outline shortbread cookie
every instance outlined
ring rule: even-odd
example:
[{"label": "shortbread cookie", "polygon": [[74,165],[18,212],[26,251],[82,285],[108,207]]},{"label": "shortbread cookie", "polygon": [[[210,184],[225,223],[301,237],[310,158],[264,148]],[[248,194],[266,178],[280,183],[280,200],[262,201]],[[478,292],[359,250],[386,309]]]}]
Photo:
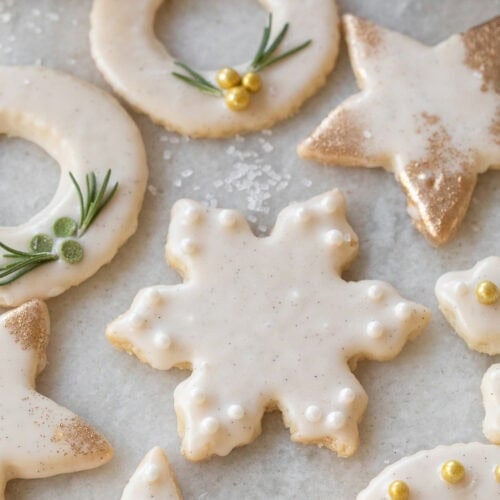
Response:
[{"label": "shortbread cookie", "polygon": [[456,331],[465,341],[470,348],[491,355],[500,354],[500,257],[489,257],[477,263],[471,270],[446,273],[438,279],[435,289],[441,311]]},{"label": "shortbread cookie", "polygon": [[485,410],[485,418],[483,422],[483,431],[486,437],[492,442],[496,444],[500,444],[500,364],[493,364],[486,372],[482,380],[481,388],[483,399],[483,403]]},{"label": "shortbread cookie", "polygon": [[167,457],[161,448],[156,447],[148,452],[127,484],[123,492],[121,500],[182,500],[182,495],[177,485],[175,476],[168,461]]},{"label": "shortbread cookie", "polygon": [[358,253],[358,238],[346,220],[344,198],[340,191],[334,190],[302,203],[295,203],[282,211],[271,235],[265,238],[256,238],[238,211],[209,209],[193,201],[181,200],[173,208],[166,251],[168,261],[186,279],[183,285],[150,287],[139,292],[130,310],[108,326],[107,335],[111,343],[135,355],[155,368],[165,370],[174,366],[191,369],[193,374],[176,388],[174,396],[180,434],[183,438],[182,451],[189,460],[201,460],[213,454],[226,455],[235,447],[249,443],[260,434],[263,412],[279,409],[294,441],[325,446],[344,456],[352,455],[358,446],[358,424],[367,404],[367,395],[349,369],[354,369],[358,359],[390,360],[399,353],[407,339],[416,337],[428,323],[430,314],[426,307],[404,300],[391,285],[380,281],[345,282],[340,275]]},{"label": "shortbread cookie", "polygon": [[76,415],[35,391],[35,378],[46,366],[46,348],[49,338],[49,316],[45,304],[38,300],[32,300],[0,317],[0,499],[4,499],[5,484],[10,480],[16,478],[40,478],[98,467],[111,459],[113,451],[110,445],[102,436]]},{"label": "shortbread cookie", "polygon": [[[323,85],[336,60],[339,43],[339,22],[335,0],[259,0],[272,16],[272,29],[267,34],[267,49],[273,49],[273,42],[288,23],[288,29],[278,41],[276,50],[267,56],[267,52],[253,55],[259,44],[258,39],[249,55],[249,62],[234,67],[210,70],[194,70],[178,62],[156,38],[153,27],[156,11],[164,0],[137,0],[128,3],[124,9],[122,0],[94,0],[92,12],[90,37],[92,53],[98,67],[114,90],[136,109],[167,128],[192,137],[223,137],[266,128],[296,112],[303,102]],[[295,51],[288,58],[281,59],[271,66],[266,65],[275,57],[279,57],[291,50]]]},{"label": "shortbread cookie", "polygon": [[404,458],[386,468],[375,478],[370,482],[369,486],[357,496],[357,500],[470,500],[491,500],[498,498],[500,490],[500,447],[478,443],[470,443],[447,446],[440,446],[432,450],[419,452],[412,456]]},{"label": "shortbread cookie", "polygon": [[121,245],[134,233],[146,186],[147,168],[143,143],[136,125],[116,101],[100,89],[70,76],[40,67],[0,67],[0,115],[3,125],[2,132],[35,142],[60,162],[61,176],[57,191],[50,204],[27,222],[16,227],[0,227],[0,306],[14,306],[32,298],[49,298],[60,294],[70,287],[82,282],[111,260]]},{"label": "shortbread cookie", "polygon": [[425,46],[410,38],[348,14],[343,20],[351,59],[361,92],[350,97],[334,110],[298,148],[300,156],[328,163],[350,166],[382,167],[394,173],[406,192],[409,212],[416,226],[433,245],[442,245],[452,237],[465,215],[479,174],[490,168],[500,168],[500,16],[460,35],[455,35],[434,47]]}]

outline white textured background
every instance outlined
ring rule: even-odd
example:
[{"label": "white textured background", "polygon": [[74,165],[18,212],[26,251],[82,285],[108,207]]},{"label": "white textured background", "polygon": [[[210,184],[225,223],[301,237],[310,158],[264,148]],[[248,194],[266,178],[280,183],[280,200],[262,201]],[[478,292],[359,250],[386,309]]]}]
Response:
[{"label": "white textured background", "polygon": [[[138,231],[108,266],[80,286],[49,302],[52,324],[49,365],[38,381],[38,390],[83,416],[101,430],[115,446],[116,456],[110,464],[93,471],[36,481],[14,481],[8,485],[7,500],[118,499],[125,483],[144,454],[157,443],[167,451],[186,499],[280,498],[351,499],[388,463],[423,448],[460,441],[484,440],[481,433],[482,409],[479,388],[481,376],[493,359],[468,350],[438,312],[432,288],[438,276],[448,270],[468,267],[485,256],[500,253],[500,171],[481,175],[470,211],[456,239],[444,249],[432,249],[413,227],[406,213],[404,196],[392,176],[380,170],[328,168],[298,159],[294,147],[341,100],[356,91],[344,45],[337,67],[320,93],[305,104],[298,115],[267,132],[225,141],[186,140],[153,125],[146,117],[135,115],[147,146],[151,176]],[[177,282],[178,276],[164,264],[163,251],[170,207],[175,200],[185,196],[241,210],[249,217],[258,233],[268,232],[278,211],[292,200],[305,199],[334,186],[342,188],[348,197],[349,218],[361,241],[360,256],[346,276],[351,279],[378,278],[394,283],[403,295],[428,305],[435,312],[429,330],[392,363],[362,362],[356,372],[371,400],[361,427],[361,445],[354,458],[340,459],[326,449],[291,443],[278,413],[265,416],[262,436],[248,446],[236,450],[227,457],[192,465],[180,455],[172,397],[174,388],[187,374],[179,371],[159,372],[108,346],[103,334],[107,322],[127,309],[138,288],[152,284]],[[42,64],[66,71],[106,88],[90,57],[88,40],[90,0],[0,0],[0,64]],[[167,0],[156,23],[158,35],[178,57],[198,67],[222,66],[246,60],[256,47],[266,15],[255,0]],[[500,0],[340,0],[340,11],[358,14],[431,44],[500,13]],[[24,141],[2,138],[0,145],[0,225],[13,225],[26,220],[48,202],[55,190],[59,173],[56,164],[39,148]]]}]

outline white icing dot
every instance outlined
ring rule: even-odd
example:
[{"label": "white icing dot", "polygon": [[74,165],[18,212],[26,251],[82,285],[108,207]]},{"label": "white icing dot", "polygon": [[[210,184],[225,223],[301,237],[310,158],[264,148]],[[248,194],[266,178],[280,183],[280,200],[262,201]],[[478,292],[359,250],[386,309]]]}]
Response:
[{"label": "white icing dot", "polygon": [[308,210],[306,208],[302,207],[298,207],[296,210],[296,215],[297,219],[301,222],[306,222],[310,220],[310,214]]},{"label": "white icing dot", "polygon": [[334,411],[330,413],[329,413],[326,420],[327,424],[330,428],[336,429],[340,429],[341,428],[345,425],[346,421],[346,417],[345,416],[342,412],[338,411]]},{"label": "white icing dot", "polygon": [[320,408],[314,405],[309,405],[311,406],[308,406],[305,412],[305,416],[308,421],[313,422],[317,422],[321,419],[322,415]]},{"label": "white icing dot", "polygon": [[141,471],[141,474],[145,481],[149,483],[152,483],[157,482],[160,476],[160,471],[158,466],[152,463],[148,463],[143,466],[143,467]]},{"label": "white icing dot", "polygon": [[380,338],[383,334],[384,332],[384,328],[382,324],[378,321],[372,321],[368,323],[366,331],[367,335],[372,338],[376,339]]},{"label": "white icing dot", "polygon": [[244,415],[244,411],[243,407],[237,404],[234,404],[229,407],[227,412],[229,417],[234,420],[240,420],[242,419]]},{"label": "white icing dot", "polygon": [[183,253],[190,255],[194,254],[197,250],[197,246],[191,239],[187,238],[186,238],[181,241],[181,249]]},{"label": "white icing dot", "polygon": [[369,130],[364,130],[363,133],[364,138],[368,139],[372,138],[372,132]]},{"label": "white icing dot", "polygon": [[383,288],[379,285],[371,285],[368,290],[368,297],[374,301],[378,301],[382,299],[384,295],[384,291]]},{"label": "white icing dot", "polygon": [[214,434],[218,431],[219,427],[219,423],[217,419],[213,417],[208,417],[203,420],[201,424],[203,431],[207,434],[213,435]]},{"label": "white icing dot", "polygon": [[462,281],[460,281],[456,283],[455,288],[455,292],[457,296],[464,296],[466,295],[468,291],[468,287],[466,283]]},{"label": "white icing dot", "polygon": [[324,196],[321,202],[321,205],[324,211],[329,214],[335,213],[335,212],[339,207],[339,197],[337,192],[332,192]]},{"label": "white icing dot", "polygon": [[347,387],[342,389],[339,393],[338,400],[341,404],[345,405],[349,405],[354,402],[356,396],[354,391],[351,388]]},{"label": "white icing dot", "polygon": [[137,329],[144,327],[146,322],[145,318],[141,315],[137,313],[134,312],[129,315],[130,324],[131,323],[134,328],[139,328]]},{"label": "white icing dot", "polygon": [[170,347],[172,342],[170,337],[167,333],[163,332],[157,332],[154,337],[154,344],[157,348],[162,349],[167,349]]},{"label": "white icing dot", "polygon": [[230,227],[234,227],[236,225],[237,219],[235,212],[231,210],[223,210],[219,213],[218,217],[219,223],[224,226],[230,228]]},{"label": "white icing dot", "polygon": [[328,231],[325,236],[325,240],[327,244],[332,246],[333,247],[340,247],[344,242],[344,236],[341,231],[334,229],[329,231]]},{"label": "white icing dot", "polygon": [[404,302],[399,302],[395,307],[395,313],[398,318],[402,320],[406,320],[409,319],[412,313],[412,309],[411,308],[408,304]]},{"label": "white icing dot", "polygon": [[197,222],[201,219],[201,212],[199,208],[193,205],[189,205],[185,208],[184,213],[184,219],[187,224],[193,224]]},{"label": "white icing dot", "polygon": [[191,390],[190,395],[193,401],[198,405],[202,405],[206,400],[206,396],[200,389],[196,388],[195,388]]}]

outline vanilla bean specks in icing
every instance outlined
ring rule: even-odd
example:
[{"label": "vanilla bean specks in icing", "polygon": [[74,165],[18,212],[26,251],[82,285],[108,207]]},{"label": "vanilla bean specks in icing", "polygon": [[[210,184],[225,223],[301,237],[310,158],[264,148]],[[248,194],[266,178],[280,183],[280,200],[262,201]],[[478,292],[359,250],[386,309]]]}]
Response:
[{"label": "vanilla bean specks in icing", "polygon": [[428,500],[432,499],[441,500],[491,500],[498,498],[500,489],[500,446],[477,443],[468,443],[445,446],[440,446],[432,450],[421,451],[412,456],[406,457],[389,466],[370,482],[367,488],[358,494],[357,500]]},{"label": "vanilla bean specks in icing", "polygon": [[380,167],[393,172],[406,192],[409,213],[417,227],[433,245],[445,244],[454,234],[466,213],[478,176],[489,168],[500,168],[500,16],[459,35],[454,35],[434,47],[425,46],[413,39],[348,14],[343,20],[352,64],[361,92],[350,97],[334,110],[299,147],[299,155],[335,165]]},{"label": "vanilla bean specks in icing", "polygon": [[185,283],[171,286],[153,286],[139,292],[130,310],[108,325],[107,335],[110,342],[162,371],[175,367],[192,369],[192,375],[176,388],[174,395],[179,431],[183,438],[182,451],[189,460],[202,460],[214,454],[227,455],[233,448],[252,442],[261,431],[261,420],[264,412],[279,409],[294,441],[324,445],[344,457],[353,454],[358,445],[358,424],[367,405],[367,395],[352,373],[358,359],[389,360],[398,354],[407,340],[421,334],[431,315],[425,307],[403,299],[390,284],[379,281],[345,282],[340,274],[354,259],[358,250],[358,239],[347,221],[344,197],[339,190],[333,190],[302,203],[295,203],[281,211],[271,236],[256,238],[242,215],[238,211],[212,209],[190,200],[179,200],[173,207],[166,251],[169,263],[182,274]]},{"label": "vanilla bean specks in icing", "polygon": [[[90,36],[92,55],[98,67],[114,90],[138,110],[147,114],[155,122],[183,134],[195,137],[223,137],[266,128],[296,112],[305,100],[316,92],[325,82],[336,61],[340,37],[339,22],[335,0],[260,0],[261,5],[272,15],[272,28],[269,34],[267,48],[272,49],[272,43],[288,23],[288,29],[272,56],[278,57],[310,41],[307,47],[269,66],[262,67],[270,58],[251,61],[259,44],[259,38],[250,45],[248,61],[234,67],[231,72],[219,72],[222,65],[208,71],[180,65],[156,37],[154,30],[154,17],[163,0],[136,0],[128,3],[125,10],[122,0],[94,0],[91,16],[91,29]],[[186,79],[195,84],[187,85]]]},{"label": "vanilla bean specks in icing", "polygon": [[49,316],[45,304],[37,299],[26,303],[0,317],[0,499],[4,500],[4,491],[7,481],[16,478],[40,478],[98,467],[111,459],[113,452],[111,447],[105,439],[76,415],[35,391],[35,378],[46,366],[46,349],[49,338]]},{"label": "vanilla bean specks in icing", "polygon": [[161,448],[155,447],[145,456],[124,489],[121,500],[182,500],[182,495],[176,482],[175,476],[168,461],[168,458]]},{"label": "vanilla bean specks in icing", "polygon": [[[111,260],[121,245],[134,233],[146,186],[147,170],[145,151],[140,134],[135,124],[115,99],[96,87],[70,76],[40,67],[0,67],[0,115],[3,125],[2,132],[32,141],[44,149],[59,163],[61,170],[60,181],[55,195],[49,205],[25,223],[15,227],[0,227],[0,306],[16,306],[32,298],[49,298],[60,294],[70,287],[82,282]],[[84,198],[81,204],[78,189]]]}]

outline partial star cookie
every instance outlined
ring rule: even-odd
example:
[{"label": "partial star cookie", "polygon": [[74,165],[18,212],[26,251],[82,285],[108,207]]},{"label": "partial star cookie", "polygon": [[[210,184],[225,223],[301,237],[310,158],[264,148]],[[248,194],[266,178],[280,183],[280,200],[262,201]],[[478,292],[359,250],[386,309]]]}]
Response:
[{"label": "partial star cookie", "polygon": [[386,468],[370,482],[369,486],[357,495],[357,500],[421,500],[491,500],[498,498],[500,490],[500,447],[478,443],[469,443],[446,446],[440,446],[432,450],[419,452],[412,456],[404,458]]},{"label": "partial star cookie", "polygon": [[426,307],[404,300],[391,285],[379,281],[345,282],[340,274],[357,255],[358,239],[346,220],[344,199],[340,191],[334,190],[305,202],[293,204],[281,212],[271,235],[265,238],[256,238],[241,214],[233,210],[214,210],[189,200],[180,200],[173,208],[166,251],[169,263],[183,275],[185,282],[179,285],[150,287],[139,292],[130,310],[108,326],[107,334],[109,341],[157,369],[166,370],[174,366],[191,369],[193,374],[176,388],[174,396],[183,453],[189,460],[201,460],[213,454],[226,455],[234,448],[252,442],[261,433],[261,420],[264,412],[279,409],[294,441],[325,446],[344,456],[352,455],[358,446],[358,424],[367,404],[367,395],[349,368],[354,369],[358,359],[389,360],[398,354],[407,340],[419,335],[430,319]]},{"label": "partial star cookie", "polygon": [[445,244],[454,234],[465,215],[479,174],[490,168],[500,168],[500,16],[462,34],[453,36],[434,47],[424,46],[415,40],[351,15],[346,15],[343,19],[351,61],[361,92],[350,97],[334,110],[298,148],[300,156],[328,163],[350,166],[382,167],[394,173],[406,192],[409,213],[417,227],[433,245]]},{"label": "partial star cookie", "polygon": [[436,285],[435,290],[441,310],[460,337],[462,337],[470,348],[491,355],[500,354],[500,257],[489,257],[477,263],[471,270],[446,273],[440,277]]},{"label": "partial star cookie", "polygon": [[483,399],[483,403],[485,410],[485,418],[483,422],[483,431],[485,436],[493,443],[500,444],[500,364],[493,364],[486,372],[482,380],[481,388]]},{"label": "partial star cookie", "polygon": [[145,456],[124,489],[121,500],[182,500],[182,495],[179,489],[173,472],[167,457],[161,448],[155,447]]},{"label": "partial star cookie", "polygon": [[99,434],[76,415],[35,391],[35,378],[44,369],[46,362],[46,348],[49,337],[49,318],[47,309],[43,301],[33,300],[5,314],[0,317],[0,500],[4,499],[5,484],[13,478],[40,478],[98,467],[111,459],[113,452],[109,443]]}]

